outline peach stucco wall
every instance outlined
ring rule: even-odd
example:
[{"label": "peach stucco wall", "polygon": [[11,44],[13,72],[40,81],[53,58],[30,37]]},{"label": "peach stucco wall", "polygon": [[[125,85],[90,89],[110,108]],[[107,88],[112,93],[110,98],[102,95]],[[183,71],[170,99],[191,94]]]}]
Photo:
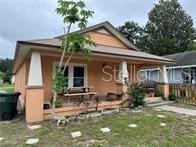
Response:
[{"label": "peach stucco wall", "polygon": [[169,84],[164,83],[160,83],[156,85],[158,87],[156,88],[163,92],[163,95],[166,100],[168,100],[169,96]]},{"label": "peach stucco wall", "polygon": [[26,91],[26,112],[25,110],[26,118],[26,122],[30,123],[33,122],[43,121],[44,120],[43,115],[43,109],[44,89],[43,91],[42,87],[39,87],[35,88],[27,88]]},{"label": "peach stucco wall", "polygon": [[95,32],[89,32],[88,35],[90,36],[91,40],[93,40],[95,43],[103,45],[112,46],[122,48],[126,48],[128,47],[124,44],[118,39],[114,36],[113,35],[109,35]]},{"label": "peach stucco wall", "polygon": [[[82,63],[87,64],[87,85],[89,86],[93,86],[95,91],[97,91],[99,95],[105,95],[109,92],[113,92],[116,93],[117,89],[116,81],[113,79],[109,81],[105,81],[102,79],[108,79],[111,78],[102,71],[103,64],[106,64],[106,66],[109,66],[113,68],[111,69],[106,69],[107,72],[112,74],[112,69],[114,69],[114,68],[118,69],[119,65],[119,63],[106,62],[100,61],[89,61],[82,59],[73,59],[69,62],[74,63]],[[42,67],[43,83],[44,87],[44,99],[51,99],[52,95],[52,88],[53,68],[54,63],[59,61],[59,58],[55,57],[45,56],[43,56],[41,57]]]},{"label": "peach stucco wall", "polygon": [[19,99],[22,107],[24,105],[26,93],[26,89],[27,77],[27,64],[28,66],[27,62],[24,62],[17,72],[16,71],[15,78],[15,90],[16,92],[20,92],[21,94],[20,98]]}]

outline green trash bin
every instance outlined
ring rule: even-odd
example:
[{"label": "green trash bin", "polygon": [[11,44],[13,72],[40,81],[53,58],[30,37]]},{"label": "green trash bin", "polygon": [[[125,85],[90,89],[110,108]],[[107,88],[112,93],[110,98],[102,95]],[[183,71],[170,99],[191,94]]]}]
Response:
[{"label": "green trash bin", "polygon": [[18,99],[20,95],[20,93],[18,92],[16,93],[11,93],[13,94],[9,93],[8,94],[4,93],[0,93],[0,116],[2,120],[9,120],[13,119],[13,118],[17,113],[17,105]]}]

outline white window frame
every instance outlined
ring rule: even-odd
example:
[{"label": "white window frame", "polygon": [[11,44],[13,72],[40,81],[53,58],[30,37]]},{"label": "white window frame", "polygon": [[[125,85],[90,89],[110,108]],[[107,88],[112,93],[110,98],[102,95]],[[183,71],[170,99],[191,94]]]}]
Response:
[{"label": "white window frame", "polygon": [[[88,68],[87,64],[79,63],[69,63],[68,66],[68,88],[77,88],[73,86],[73,82],[74,76],[73,78],[74,74],[73,71],[74,67],[84,67],[84,86],[82,87],[87,87],[88,83],[87,80],[88,82],[88,77],[87,72],[88,74]],[[54,77],[55,69],[58,65],[60,63],[56,62],[53,62],[53,79]],[[64,66],[66,63],[65,62],[61,65]],[[83,88],[81,87],[76,87],[79,88]]]}]

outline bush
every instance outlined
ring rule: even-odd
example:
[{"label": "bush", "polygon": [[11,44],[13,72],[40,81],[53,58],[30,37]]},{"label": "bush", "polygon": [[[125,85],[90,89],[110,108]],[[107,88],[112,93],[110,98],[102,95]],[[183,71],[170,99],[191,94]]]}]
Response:
[{"label": "bush", "polygon": [[133,100],[133,103],[135,107],[142,106],[146,103],[144,102],[145,94],[145,88],[140,84],[133,84],[131,85],[130,85],[128,89],[128,93]]},{"label": "bush", "polygon": [[169,96],[169,100],[172,101],[177,101],[177,96],[173,93],[172,92]]},{"label": "bush", "polygon": [[3,77],[4,74],[0,72],[0,78],[2,81]]}]

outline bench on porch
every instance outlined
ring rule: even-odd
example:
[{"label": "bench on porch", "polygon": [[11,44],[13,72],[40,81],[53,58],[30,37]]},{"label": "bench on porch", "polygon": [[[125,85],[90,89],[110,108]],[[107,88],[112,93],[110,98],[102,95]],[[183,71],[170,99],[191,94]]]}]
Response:
[{"label": "bench on porch", "polygon": [[[82,87],[74,88],[76,87],[72,88],[69,88],[65,94],[63,94],[63,98],[68,98],[68,105],[70,102],[70,98],[73,97],[77,98],[77,105],[78,105],[83,102],[84,103],[88,103],[93,102],[92,100],[93,96],[97,95],[97,92],[93,91],[93,87],[91,86],[87,86],[89,87]],[[86,97],[86,96],[90,98],[90,100],[88,101],[84,101],[84,97]],[[94,101],[94,104],[96,101],[98,100]]]}]

